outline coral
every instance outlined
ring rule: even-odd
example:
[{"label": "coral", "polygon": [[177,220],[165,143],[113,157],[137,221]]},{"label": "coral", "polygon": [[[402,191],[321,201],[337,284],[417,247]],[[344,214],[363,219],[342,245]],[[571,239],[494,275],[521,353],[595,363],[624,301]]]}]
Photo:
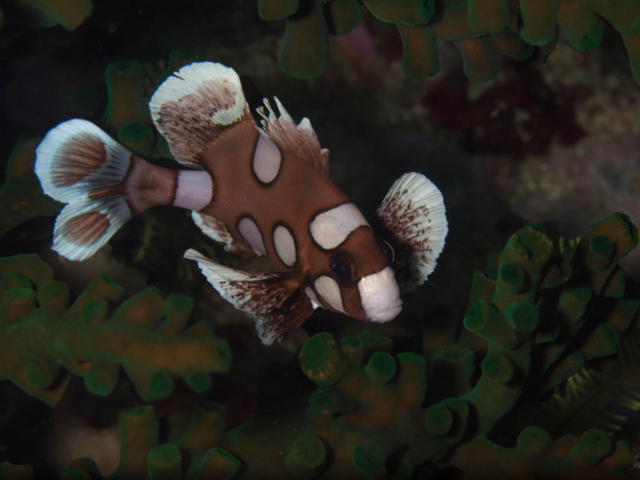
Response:
[{"label": "coral", "polygon": [[[546,85],[539,71],[528,64],[516,64],[513,70],[509,69],[505,81],[499,83],[495,82],[472,99],[467,93],[467,83],[460,68],[454,67],[429,86],[422,101],[428,113],[427,118],[439,129],[454,132],[468,151],[475,153],[507,153],[517,157],[525,153],[544,154],[554,142],[564,145],[572,145],[585,136],[585,132],[576,124],[574,110],[575,97],[568,88],[553,90]],[[458,114],[459,110],[467,112],[463,117]],[[452,102],[456,105],[457,109],[451,109]]]},{"label": "coral", "polygon": [[0,205],[2,205],[2,214],[0,218],[0,237],[25,221],[31,218],[42,215],[49,216],[55,216],[63,206],[43,193],[38,180],[33,170],[35,159],[35,149],[41,138],[29,138],[22,136],[14,148],[7,161],[6,180],[0,187]]},{"label": "coral", "polygon": [[[637,319],[640,301],[636,287],[616,263],[638,244],[638,231],[625,215],[616,214],[594,225],[575,247],[559,255],[541,227],[532,224],[515,232],[501,252],[488,256],[488,267],[475,273],[463,329],[454,345],[437,345],[445,336],[431,342],[427,323],[424,355],[408,352],[392,354],[395,345],[389,338],[367,331],[337,340],[327,332],[310,337],[298,355],[302,372],[317,385],[303,411],[295,407],[295,396],[285,391],[277,404],[257,406],[251,420],[225,433],[226,406],[204,400],[195,405],[189,422],[178,415],[168,416],[169,437],[166,444],[159,445],[159,423],[150,405],[119,412],[121,439],[119,468],[110,478],[180,478],[231,478],[238,474],[244,478],[411,478],[418,468],[426,475],[449,479],[455,468],[467,478],[575,478],[610,479],[637,478],[636,472],[625,473],[634,466],[634,453],[625,441],[613,442],[597,428],[555,439],[541,427],[531,426],[512,433],[510,415],[518,415],[526,405],[536,404],[542,393],[562,383],[585,367],[605,369],[614,362],[620,339]],[[92,460],[85,458],[69,462],[62,468],[62,476],[102,478]],[[285,381],[293,393],[295,377]]]},{"label": "coral", "polygon": [[[434,75],[439,69],[435,38],[454,42],[462,54],[465,74],[471,81],[485,81],[494,77],[498,70],[496,52],[521,60],[529,59],[534,52],[532,46],[539,46],[537,61],[543,61],[553,49],[557,34],[557,25],[560,25],[574,47],[581,51],[590,50],[599,46],[602,40],[605,20],[622,35],[636,81],[640,84],[640,6],[632,0],[609,2],[602,0],[559,1],[545,0],[494,0],[490,2],[446,0],[442,2],[407,0],[393,2],[386,0],[361,0],[362,5],[380,20],[397,25],[404,47],[402,68],[406,74],[412,76]],[[319,76],[324,70],[327,59],[327,33],[341,35],[349,32],[360,20],[362,13],[357,0],[258,0],[258,10],[262,20],[288,20],[281,56],[281,65],[284,71],[299,78],[311,78]]]},{"label": "coral", "polygon": [[52,270],[37,255],[21,255],[0,259],[0,359],[0,379],[8,379],[31,395],[51,405],[58,403],[72,374],[84,377],[85,386],[91,393],[106,396],[115,388],[121,366],[132,381],[142,399],[148,401],[165,398],[171,394],[175,378],[182,377],[193,390],[202,392],[211,386],[210,372],[226,372],[230,365],[230,351],[226,341],[216,337],[210,324],[204,320],[186,328],[193,305],[191,298],[180,295],[170,295],[165,301],[157,289],[150,287],[124,302],[109,316],[109,302],[120,302],[124,288],[105,275],[97,275],[69,307],[70,292],[67,284],[52,279]]},{"label": "coral", "polygon": [[94,6],[91,0],[14,0],[6,5],[6,9],[5,20],[0,15],[0,20],[11,21],[16,21],[20,23],[26,23],[33,26],[46,28],[60,25],[67,30],[74,30],[82,24],[94,11]]}]

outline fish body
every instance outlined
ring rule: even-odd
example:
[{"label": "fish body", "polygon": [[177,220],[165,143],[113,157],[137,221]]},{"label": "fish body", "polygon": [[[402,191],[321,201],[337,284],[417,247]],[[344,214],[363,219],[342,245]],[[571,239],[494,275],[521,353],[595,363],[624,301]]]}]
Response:
[{"label": "fish body", "polygon": [[225,243],[227,251],[255,256],[266,254],[279,273],[246,272],[218,265],[192,249],[186,252],[185,257],[196,261],[211,284],[236,307],[254,314],[260,338],[267,344],[282,340],[303,323],[318,306],[365,321],[382,322],[393,320],[402,309],[401,291],[410,290],[426,279],[443,247],[447,226],[442,195],[428,179],[417,173],[404,175],[392,187],[373,221],[376,232],[358,209],[328,177],[328,151],[322,148],[307,118],[296,125],[276,97],[278,117],[268,101],[257,111],[264,119],[257,126],[245,100],[239,78],[233,70],[216,63],[202,62],[183,67],[160,86],[149,103],[155,126],[166,139],[176,160],[188,169],[166,169],[152,164],[128,151],[90,122],[74,119],[57,126],[46,135],[37,150],[36,169],[45,193],[67,204],[56,220],[53,249],[70,260],[82,260],[94,254],[130,218],[156,205],[171,205],[191,210],[195,223],[211,238]]}]

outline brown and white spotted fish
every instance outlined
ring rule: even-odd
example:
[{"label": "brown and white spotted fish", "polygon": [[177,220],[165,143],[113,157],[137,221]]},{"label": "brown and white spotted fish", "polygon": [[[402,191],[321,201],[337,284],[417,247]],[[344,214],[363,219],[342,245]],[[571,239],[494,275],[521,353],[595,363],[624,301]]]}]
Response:
[{"label": "brown and white spotted fish", "polygon": [[156,205],[171,205],[191,210],[195,223],[212,239],[226,243],[226,251],[254,256],[267,255],[279,273],[262,273],[242,271],[219,265],[191,249],[183,256],[196,261],[211,284],[235,307],[254,314],[259,335],[265,345],[289,336],[319,306],[365,321],[381,323],[394,319],[402,309],[401,293],[419,286],[433,270],[448,232],[442,193],[421,173],[406,174],[394,183],[370,225],[356,206],[328,179],[328,150],[322,149],[307,117],[296,125],[276,97],[280,117],[276,116],[268,101],[257,111],[264,119],[256,126],[235,71],[217,63],[203,62],[183,67],[158,88],[149,104],[155,126],[166,139],[175,159],[188,169],[176,170],[159,167],[131,153],[89,121],[74,119],[61,124],[48,133],[37,149],[36,172],[47,195],[67,204],[56,219],[53,249],[70,260],[84,260],[99,250],[128,219]]}]

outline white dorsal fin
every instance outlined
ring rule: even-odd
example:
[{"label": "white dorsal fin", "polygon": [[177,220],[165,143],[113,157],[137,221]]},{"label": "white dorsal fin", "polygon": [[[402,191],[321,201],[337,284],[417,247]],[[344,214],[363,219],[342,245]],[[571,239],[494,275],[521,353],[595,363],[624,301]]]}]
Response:
[{"label": "white dorsal fin", "polygon": [[131,154],[92,123],[78,118],[63,123],[49,131],[36,150],[35,170],[45,193],[57,200],[68,204],[57,217],[55,225],[53,249],[69,260],[82,260],[91,256],[107,242],[111,237],[132,215],[120,187],[129,166]]},{"label": "white dorsal fin", "polygon": [[224,298],[231,303],[238,309],[252,314],[255,318],[257,331],[263,343],[269,345],[276,341],[280,341],[288,336],[303,323],[314,311],[310,300],[302,291],[300,287],[300,275],[290,273],[262,273],[237,270],[217,264],[193,249],[189,249],[183,257],[196,261],[207,279],[220,294]]},{"label": "white dorsal fin", "polygon": [[264,118],[261,122],[264,131],[272,141],[282,149],[287,149],[313,166],[325,176],[329,176],[329,150],[321,148],[316,134],[307,118],[303,118],[297,126],[278,98],[274,97],[281,117],[277,117],[267,98],[263,101],[269,113],[267,114],[262,106],[255,110]]},{"label": "white dorsal fin", "polygon": [[202,154],[207,150],[220,134],[238,122],[245,120],[253,121],[246,103],[239,77],[235,71],[218,63],[200,62],[185,66],[164,81],[156,91],[151,99],[149,106],[153,120],[159,132],[166,138],[173,156],[182,164],[193,166],[200,166]]},{"label": "white dorsal fin", "polygon": [[423,175],[418,173],[408,173],[399,178],[392,186],[376,213],[372,228],[392,247],[395,255],[394,268],[396,278],[402,292],[409,292],[424,282],[435,267],[437,259],[443,249],[448,229],[443,198],[441,193],[435,185]]}]

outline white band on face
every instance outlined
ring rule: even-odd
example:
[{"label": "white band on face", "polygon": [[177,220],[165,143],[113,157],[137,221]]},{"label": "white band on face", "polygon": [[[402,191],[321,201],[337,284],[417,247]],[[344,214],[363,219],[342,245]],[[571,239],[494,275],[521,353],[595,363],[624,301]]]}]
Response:
[{"label": "white band on face", "polygon": [[319,214],[312,221],[309,226],[310,232],[315,242],[323,249],[328,250],[335,248],[343,243],[349,235],[353,231],[361,226],[370,226],[357,207],[352,203],[346,203]]},{"label": "white band on face", "polygon": [[387,267],[376,273],[366,276],[359,280],[358,285],[362,306],[365,311],[365,315],[373,322],[378,323],[383,323],[392,320],[399,314],[402,309],[402,301],[399,297],[399,288],[394,276],[393,270],[389,267]]}]

